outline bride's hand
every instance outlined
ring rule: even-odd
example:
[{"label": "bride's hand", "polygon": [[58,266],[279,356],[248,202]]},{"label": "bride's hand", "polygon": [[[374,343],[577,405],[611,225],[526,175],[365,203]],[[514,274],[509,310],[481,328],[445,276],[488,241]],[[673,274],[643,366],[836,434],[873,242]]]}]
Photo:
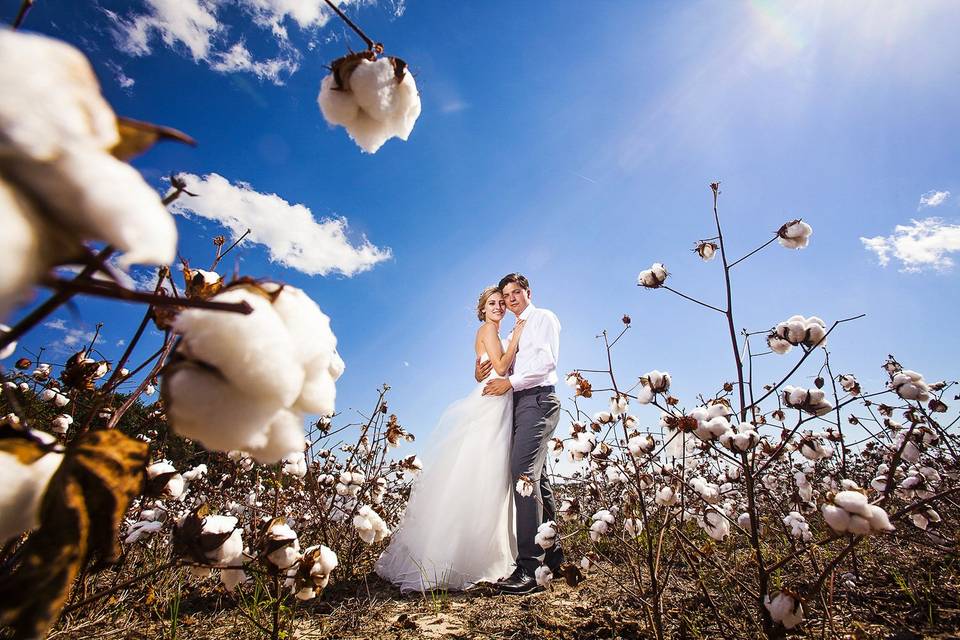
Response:
[{"label": "bride's hand", "polygon": [[515,326],[512,331],[512,340],[518,341],[523,331],[523,329],[526,323],[526,320],[518,320]]}]

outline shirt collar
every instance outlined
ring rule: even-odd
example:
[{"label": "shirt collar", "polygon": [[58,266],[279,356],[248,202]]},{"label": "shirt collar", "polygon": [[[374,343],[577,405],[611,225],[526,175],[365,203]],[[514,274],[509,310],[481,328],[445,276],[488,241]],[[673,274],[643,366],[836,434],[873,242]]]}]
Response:
[{"label": "shirt collar", "polygon": [[531,301],[528,305],[520,315],[518,320],[527,320],[532,313],[536,308]]}]

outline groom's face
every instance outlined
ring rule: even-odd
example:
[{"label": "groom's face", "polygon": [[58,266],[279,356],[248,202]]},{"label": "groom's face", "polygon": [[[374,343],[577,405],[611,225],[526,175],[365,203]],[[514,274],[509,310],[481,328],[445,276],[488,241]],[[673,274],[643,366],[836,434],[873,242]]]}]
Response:
[{"label": "groom's face", "polygon": [[502,292],[508,309],[516,315],[519,316],[530,303],[530,291],[513,282],[509,282],[504,288]]}]

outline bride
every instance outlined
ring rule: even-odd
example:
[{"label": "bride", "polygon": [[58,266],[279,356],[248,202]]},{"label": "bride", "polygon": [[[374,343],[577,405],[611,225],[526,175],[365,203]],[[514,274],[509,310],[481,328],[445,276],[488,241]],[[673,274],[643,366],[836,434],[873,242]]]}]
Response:
[{"label": "bride", "polygon": [[440,439],[425,458],[425,469],[414,484],[406,511],[387,548],[376,563],[376,572],[405,592],[439,589],[464,590],[479,582],[493,582],[510,572],[517,553],[513,522],[512,490],[509,463],[513,413],[513,395],[482,396],[485,383],[493,377],[506,377],[515,358],[524,321],[518,321],[508,342],[499,338],[500,323],[506,312],[505,300],[497,287],[488,287],[481,293],[477,307],[478,318],[483,323],[476,335],[475,348],[478,358],[491,361],[492,371],[467,397],[451,404],[444,412],[435,431]]}]

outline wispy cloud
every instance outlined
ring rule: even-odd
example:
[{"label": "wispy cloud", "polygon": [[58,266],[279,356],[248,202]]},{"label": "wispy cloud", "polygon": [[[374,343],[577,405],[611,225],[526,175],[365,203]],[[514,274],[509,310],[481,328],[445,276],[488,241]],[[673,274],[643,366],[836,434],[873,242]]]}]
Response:
[{"label": "wispy cloud", "polygon": [[901,272],[918,272],[931,269],[939,271],[946,271],[952,269],[955,263],[950,254],[960,251],[960,225],[947,223],[941,218],[932,217],[919,220],[911,220],[911,225],[897,225],[890,236],[860,237],[861,241],[866,249],[875,253],[881,266],[887,266],[893,257],[901,263]]},{"label": "wispy cloud", "polygon": [[[187,54],[196,62],[202,62],[221,73],[247,72],[280,85],[299,68],[300,52],[290,43],[288,26],[295,24],[301,31],[315,31],[328,23],[332,15],[323,0],[238,0],[234,2],[256,27],[270,32],[278,47],[278,55],[258,60],[253,57],[243,41],[227,42],[227,33],[233,30],[223,23],[218,11],[226,4],[220,0],[143,0],[141,10],[134,10],[122,15],[107,9],[103,10],[110,22],[117,47],[130,55],[141,56],[152,54],[158,40],[167,47]],[[398,7],[394,3],[394,15],[403,14],[403,2]],[[348,4],[351,0],[341,0],[338,5]]]},{"label": "wispy cloud", "polygon": [[921,195],[918,207],[918,211],[924,208],[941,206],[951,195],[949,191],[941,191],[931,190]]},{"label": "wispy cloud", "polygon": [[391,258],[391,249],[374,246],[364,236],[354,243],[347,237],[348,221],[343,217],[316,219],[310,209],[302,204],[292,204],[276,194],[261,193],[245,182],[232,183],[222,176],[214,173],[202,177],[190,174],[182,174],[189,191],[196,193],[197,197],[177,200],[172,207],[175,213],[194,215],[218,222],[229,229],[233,238],[239,238],[247,228],[252,231],[243,242],[262,244],[269,250],[270,260],[311,275],[324,275],[335,273],[351,276],[370,269],[377,264]]},{"label": "wispy cloud", "polygon": [[111,71],[115,80],[120,87],[129,91],[135,84],[135,80],[126,75],[126,73],[120,65],[112,61],[108,61],[106,64],[107,68]]},{"label": "wispy cloud", "polygon": [[212,69],[226,73],[244,71],[252,73],[261,79],[267,79],[275,84],[282,85],[287,77],[293,74],[300,66],[295,56],[282,56],[265,60],[254,60],[243,42],[236,42],[228,51],[217,54],[217,59],[210,64]]},{"label": "wispy cloud", "polygon": [[63,319],[58,318],[44,323],[43,326],[54,331],[62,332],[62,335],[46,347],[54,353],[67,353],[76,351],[83,347],[87,346],[94,338],[95,332],[83,328],[71,327],[67,325]]}]

